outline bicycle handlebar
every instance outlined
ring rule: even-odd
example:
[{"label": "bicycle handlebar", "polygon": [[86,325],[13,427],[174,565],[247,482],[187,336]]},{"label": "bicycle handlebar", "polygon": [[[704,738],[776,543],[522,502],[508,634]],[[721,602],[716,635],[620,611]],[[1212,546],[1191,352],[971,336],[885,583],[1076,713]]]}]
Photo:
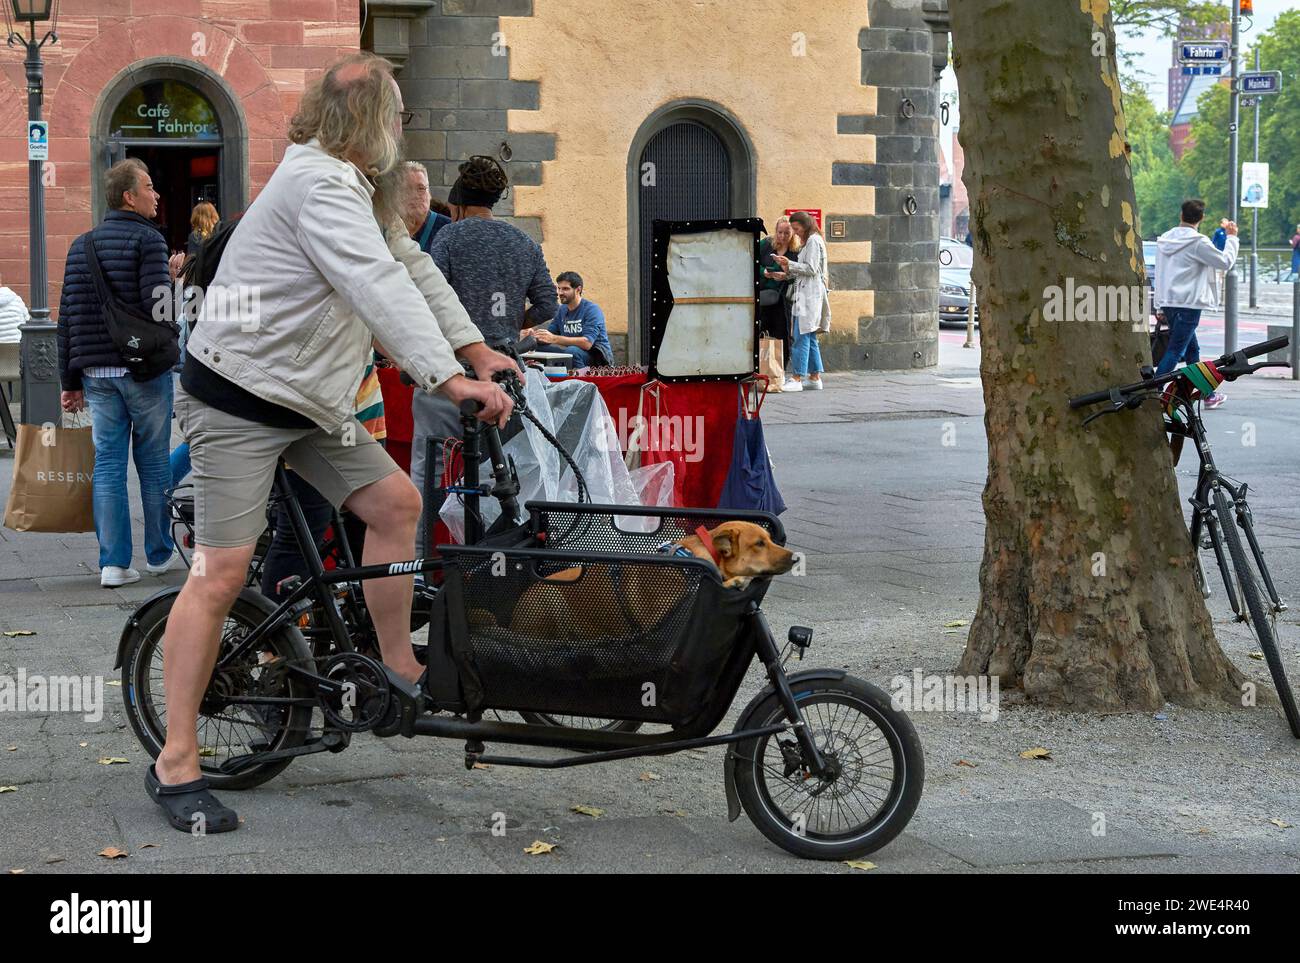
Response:
[{"label": "bicycle handlebar", "polygon": [[[1262,342],[1223,356],[1212,363],[1224,380],[1231,381],[1245,374],[1249,374],[1265,365],[1249,365],[1248,359],[1287,347],[1291,341],[1288,335]],[[1069,400],[1069,408],[1074,409],[1111,400],[1114,395],[1126,397],[1138,392],[1152,390],[1163,386],[1181,377],[1185,377],[1179,369],[1167,374],[1125,386],[1120,386],[1075,397]],[[1281,362],[1274,362],[1273,365],[1288,366]]]}]

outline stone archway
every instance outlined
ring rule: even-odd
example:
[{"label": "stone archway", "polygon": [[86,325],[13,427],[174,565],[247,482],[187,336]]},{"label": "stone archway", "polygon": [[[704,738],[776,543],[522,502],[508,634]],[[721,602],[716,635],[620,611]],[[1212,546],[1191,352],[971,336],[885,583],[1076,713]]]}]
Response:
[{"label": "stone archway", "polygon": [[[685,99],[662,105],[643,122],[630,143],[627,165],[628,203],[628,359],[643,362],[646,346],[641,338],[643,303],[647,297],[644,259],[648,259],[649,220],[661,211],[670,219],[688,219],[692,217],[753,217],[756,207],[756,157],[752,142],[737,118],[723,106],[705,100]],[[679,173],[694,182],[678,186],[670,203],[645,206],[644,167],[649,155],[655,153],[654,164],[666,161],[675,167],[667,172],[655,171],[656,183],[660,173]],[[689,158],[682,156],[678,165],[674,157],[687,149],[712,159],[705,167],[693,170]]]}]

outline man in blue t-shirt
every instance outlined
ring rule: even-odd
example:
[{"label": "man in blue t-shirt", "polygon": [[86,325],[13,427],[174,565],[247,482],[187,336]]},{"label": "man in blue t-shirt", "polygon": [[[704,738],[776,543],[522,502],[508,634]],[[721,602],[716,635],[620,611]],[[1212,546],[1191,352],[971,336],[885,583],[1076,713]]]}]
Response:
[{"label": "man in blue t-shirt", "polygon": [[603,312],[597,304],[582,296],[583,280],[576,272],[566,271],[556,278],[557,297],[560,302],[557,314],[549,324],[521,331],[521,339],[531,335],[535,337],[541,350],[551,349],[569,354],[575,359],[575,367],[585,367],[612,363],[612,350],[608,340]]}]

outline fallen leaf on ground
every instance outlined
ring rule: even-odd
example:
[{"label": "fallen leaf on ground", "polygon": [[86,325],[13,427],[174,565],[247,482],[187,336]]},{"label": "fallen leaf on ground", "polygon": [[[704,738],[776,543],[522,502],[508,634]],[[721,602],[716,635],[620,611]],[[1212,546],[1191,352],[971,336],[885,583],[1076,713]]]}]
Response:
[{"label": "fallen leaf on ground", "polygon": [[1249,652],[1248,657],[1255,660],[1263,660],[1264,656],[1262,652]]},{"label": "fallen leaf on ground", "polygon": [[98,855],[111,860],[114,859],[126,858],[129,854],[127,852],[115,847],[108,847],[98,853]]},{"label": "fallen leaf on ground", "polygon": [[66,858],[61,856],[52,856],[45,860],[46,864],[54,864],[66,861]]},{"label": "fallen leaf on ground", "polygon": [[606,812],[601,808],[583,805],[576,805],[571,807],[571,811],[581,814],[589,816],[593,818],[598,818]]},{"label": "fallen leaf on ground", "polygon": [[536,855],[551,853],[557,846],[540,841],[534,841],[531,845],[525,848],[524,853],[530,855]]},{"label": "fallen leaf on ground", "polygon": [[661,779],[662,777],[655,773],[647,771],[640,774],[639,779],[642,781],[656,781]]},{"label": "fallen leaf on ground", "polygon": [[445,842],[447,839],[447,837],[437,837],[435,841],[438,842]]},{"label": "fallen leaf on ground", "polygon": [[30,636],[36,635],[36,632],[31,630],[11,630],[9,631],[4,631],[3,635],[11,638],[15,637]]},{"label": "fallen leaf on ground", "polygon": [[16,869],[10,869],[9,873],[13,875],[17,875],[25,873],[25,869],[18,868]]},{"label": "fallen leaf on ground", "polygon": [[128,764],[130,760],[124,757],[102,757],[97,761],[101,765]]},{"label": "fallen leaf on ground", "polygon": [[106,685],[111,686],[120,687],[123,683],[119,680],[109,680],[105,682]]},{"label": "fallen leaf on ground", "polygon": [[1273,818],[1268,821],[1279,828],[1287,829],[1285,828],[1293,828],[1291,824],[1287,823],[1283,820],[1278,818]]},{"label": "fallen leaf on ground", "polygon": [[215,748],[208,746],[204,746],[199,749],[198,754],[201,757],[214,757],[217,753]]},{"label": "fallen leaf on ground", "polygon": [[978,766],[978,764],[970,762],[964,759],[960,759],[954,764],[957,766],[962,766],[967,767],[974,768]]},{"label": "fallen leaf on ground", "polygon": [[0,786],[0,793],[17,792],[17,786]]},{"label": "fallen leaf on ground", "polygon": [[1019,754],[1021,758],[1030,759],[1051,759],[1050,750],[1042,747],[1034,747],[1021,752]]},{"label": "fallen leaf on ground", "polygon": [[944,623],[944,628],[957,628],[969,625],[969,620],[953,620]]},{"label": "fallen leaf on ground", "polygon": [[851,868],[864,871],[875,869],[877,865],[869,861],[863,860],[849,860],[844,863]]},{"label": "fallen leaf on ground", "polygon": [[83,742],[79,742],[79,746],[84,748],[88,746],[88,742],[82,741]]},{"label": "fallen leaf on ground", "polygon": [[488,764],[484,764],[480,762],[475,762],[472,767],[477,770],[487,770],[492,767]]},{"label": "fallen leaf on ground", "polygon": [[148,843],[144,843],[146,844],[141,844],[138,848],[142,850],[152,848],[158,848],[160,844]]},{"label": "fallen leaf on ground", "polygon": [[6,751],[11,751],[9,752],[17,751],[18,747],[19,746],[13,745],[6,747]]},{"label": "fallen leaf on ground", "polygon": [[662,813],[680,818],[688,817],[685,811],[679,809],[665,808],[658,810]]}]

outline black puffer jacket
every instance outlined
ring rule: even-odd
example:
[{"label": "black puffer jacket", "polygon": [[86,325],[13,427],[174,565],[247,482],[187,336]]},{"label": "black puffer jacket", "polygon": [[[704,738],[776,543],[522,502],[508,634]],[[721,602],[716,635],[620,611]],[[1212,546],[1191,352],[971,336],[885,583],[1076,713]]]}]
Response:
[{"label": "black puffer jacket", "polygon": [[68,252],[57,326],[61,383],[64,391],[82,391],[82,372],[86,367],[123,365],[103,320],[101,308],[86,259],[84,246],[93,232],[96,238],[96,252],[107,281],[115,296],[123,304],[137,307],[152,315],[157,304],[172,296],[172,282],[169,275],[167,245],[158,225],[129,210],[111,210],[97,229],[74,240]]}]

